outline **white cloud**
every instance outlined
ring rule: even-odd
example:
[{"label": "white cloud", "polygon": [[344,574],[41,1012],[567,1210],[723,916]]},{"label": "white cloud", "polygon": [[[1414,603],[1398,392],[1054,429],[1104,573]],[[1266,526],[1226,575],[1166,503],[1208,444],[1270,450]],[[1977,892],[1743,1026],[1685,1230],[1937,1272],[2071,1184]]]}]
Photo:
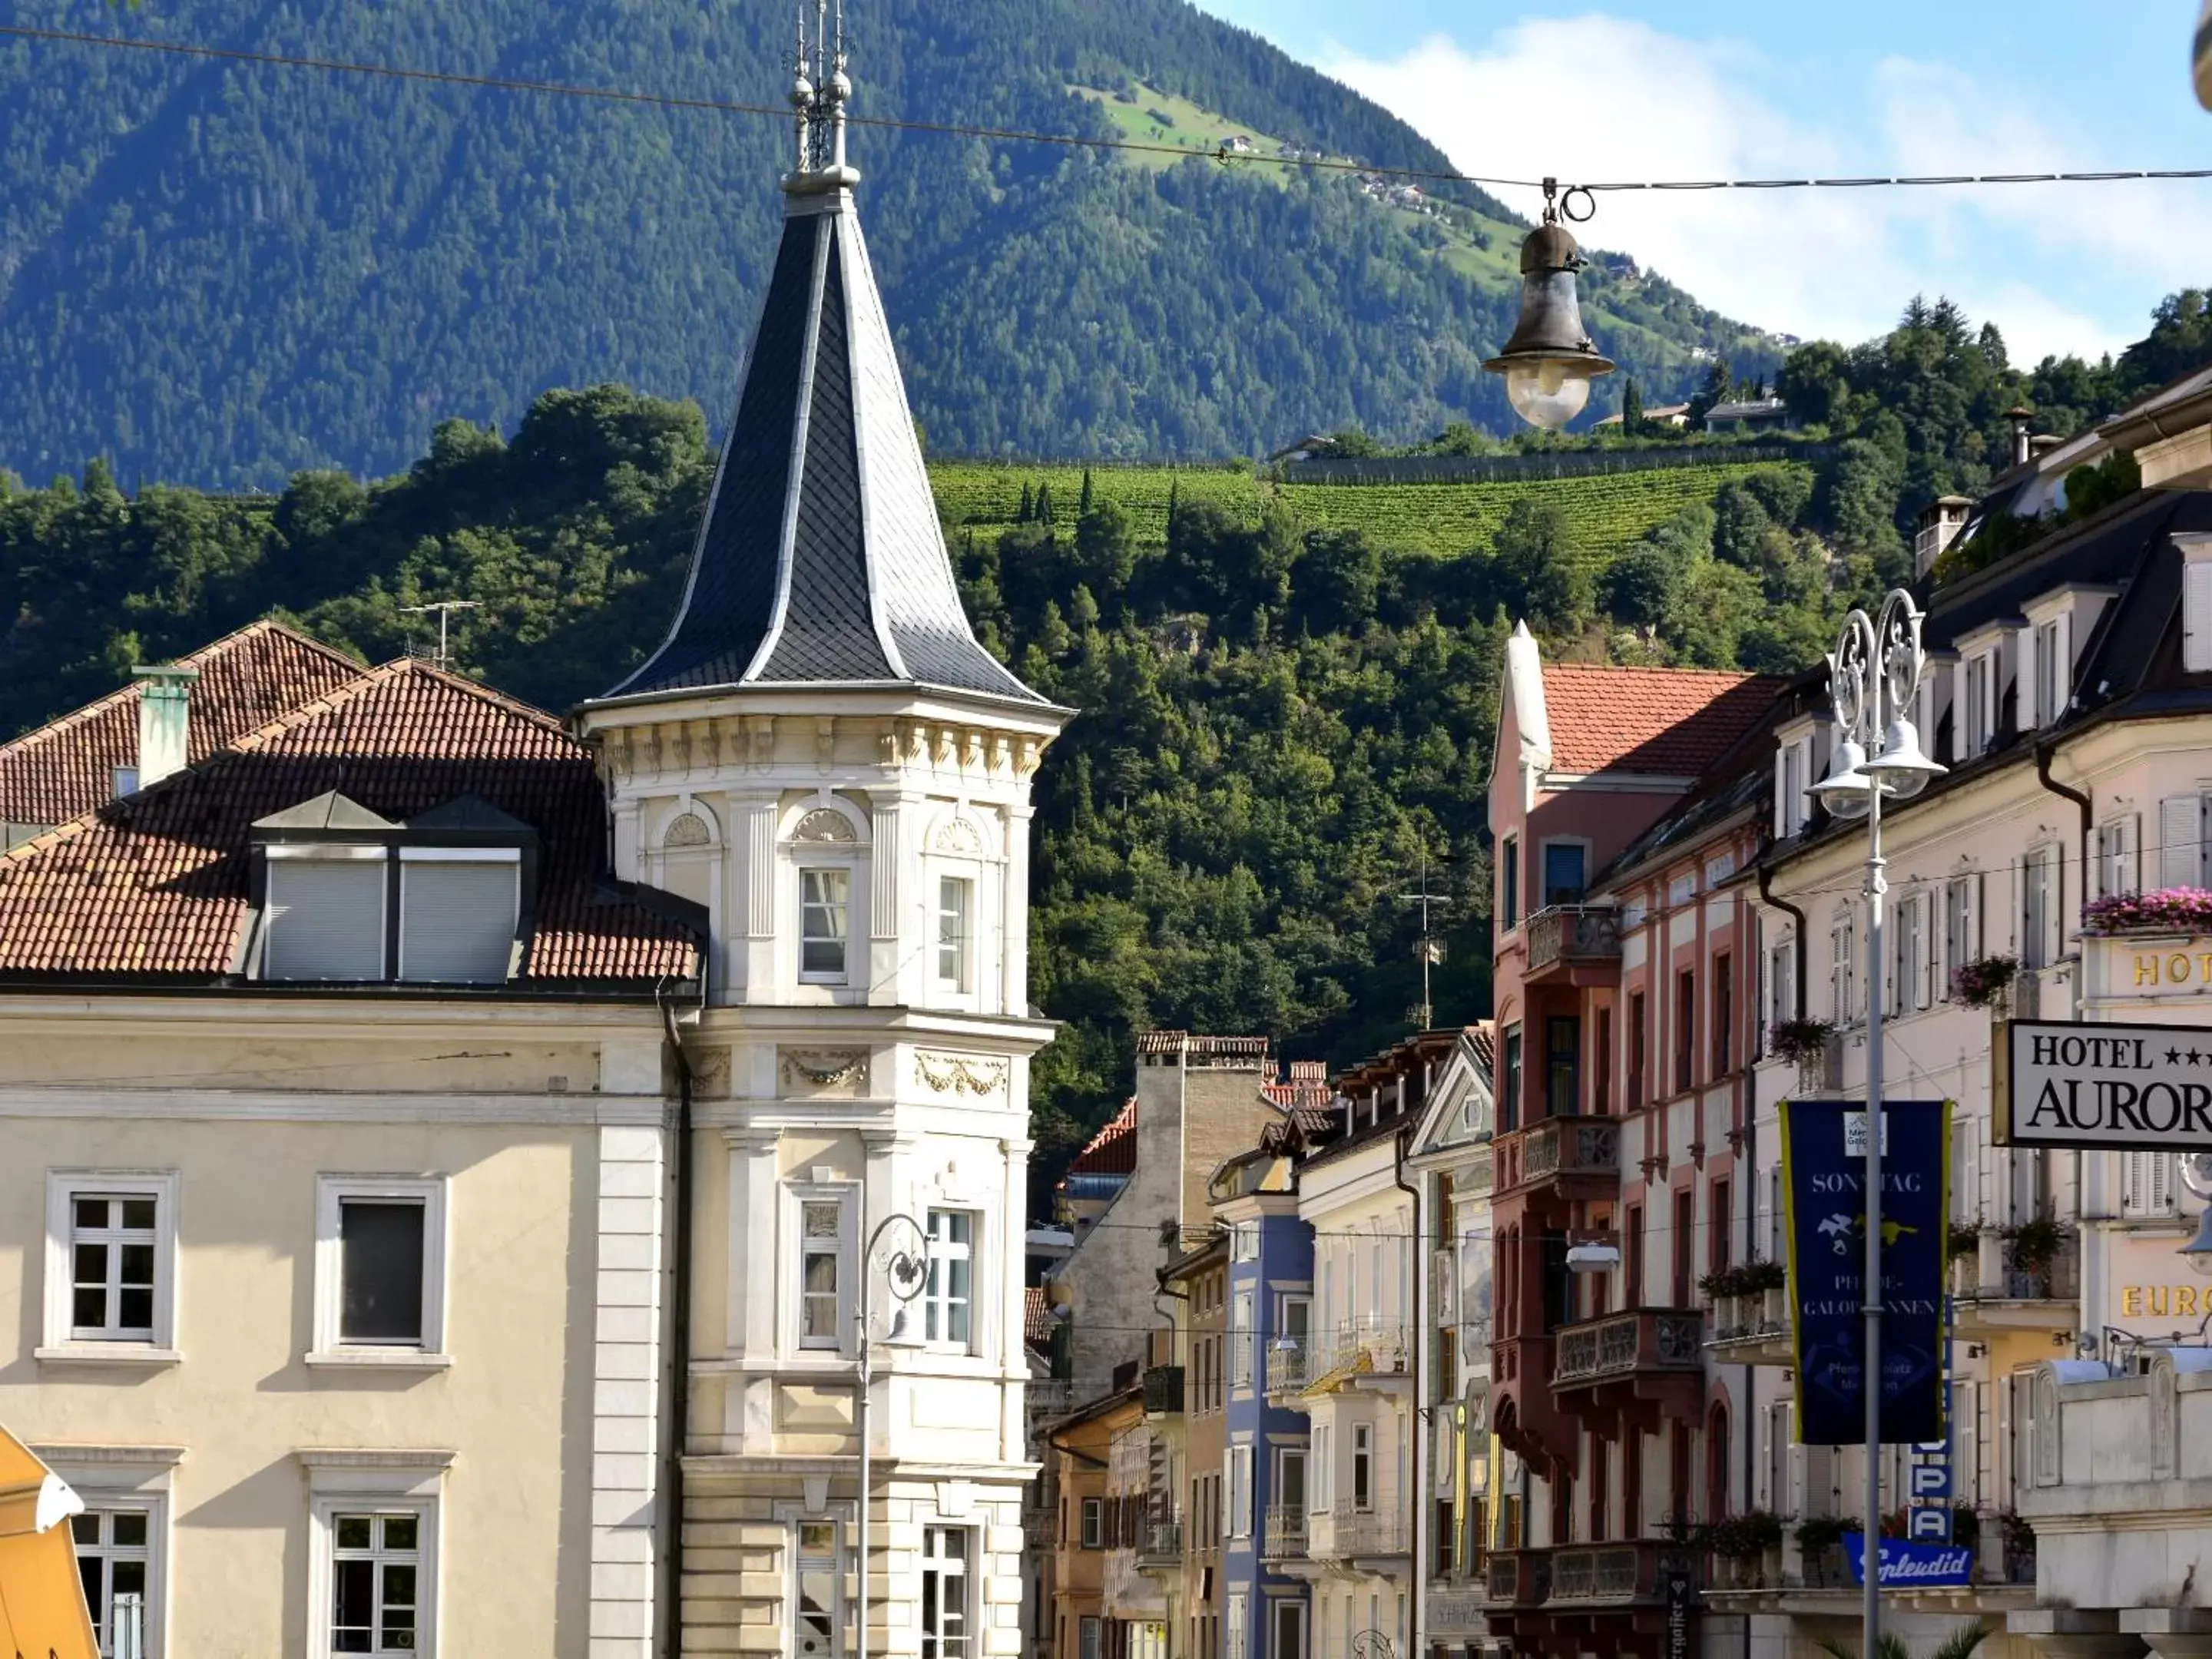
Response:
[{"label": "white cloud", "polygon": [[[2104,165],[2065,125],[2029,112],[2026,99],[1951,65],[1886,59],[1853,86],[1821,88],[1823,109],[1856,109],[1846,131],[1816,125],[1760,89],[1825,73],[1820,65],[1778,65],[1737,41],[1688,40],[1632,20],[1595,15],[1514,23],[1478,46],[1434,35],[1393,60],[1332,46],[1320,66],[1414,124],[1468,173],[1520,178],[1680,179],[1909,173],[2031,172]],[[1973,318],[1996,320],[2018,362],[2068,349],[2094,355],[2141,334],[2157,297],[2212,270],[2212,216],[2203,212],[2203,185],[2140,185],[1603,193],[1584,240],[1631,253],[1724,313],[1787,332],[1856,341],[1886,330],[1911,294],[1948,294]],[[1532,217],[1540,199],[1529,190],[1496,192]]]}]

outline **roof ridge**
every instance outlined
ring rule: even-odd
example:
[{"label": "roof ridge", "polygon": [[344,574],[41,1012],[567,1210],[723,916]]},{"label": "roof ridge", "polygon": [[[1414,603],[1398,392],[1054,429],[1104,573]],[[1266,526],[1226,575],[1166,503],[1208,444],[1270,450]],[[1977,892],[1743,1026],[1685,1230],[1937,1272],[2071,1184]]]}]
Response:
[{"label": "roof ridge", "polygon": [[463,692],[564,735],[567,729],[557,717],[418,659],[403,656],[361,672],[354,679],[242,736],[226,749],[209,757],[204,765],[228,754],[256,751],[295,726],[342,708],[374,690],[412,674],[425,677],[447,689]]},{"label": "roof ridge", "polygon": [[[202,667],[219,652],[257,635],[275,632],[315,650],[356,673],[364,672],[362,664],[325,643],[271,617],[264,617],[174,659],[178,667]],[[138,685],[135,680],[0,744],[0,760],[4,760],[37,743],[55,739],[138,694]]]}]

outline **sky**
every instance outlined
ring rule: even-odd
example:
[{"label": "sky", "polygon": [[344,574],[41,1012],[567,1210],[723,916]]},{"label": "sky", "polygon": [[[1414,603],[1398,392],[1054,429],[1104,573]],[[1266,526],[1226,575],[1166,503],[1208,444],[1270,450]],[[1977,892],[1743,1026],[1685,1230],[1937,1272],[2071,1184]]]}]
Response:
[{"label": "sky", "polygon": [[[1485,0],[1404,0],[1382,9],[1332,0],[1195,0],[1201,9],[1252,29],[1406,118],[1469,173],[1569,180],[2074,171],[2212,166],[2212,118],[2194,101],[2188,64],[2196,0],[1612,0],[1598,6]],[[1601,195],[1595,219],[1577,230],[1587,246],[1628,252],[1723,313],[1784,333],[1855,342],[1885,331],[1912,295],[1948,295],[1974,319],[1996,321],[2015,362],[2118,349],[2147,331],[2153,306],[2177,288],[2212,285],[2212,180],[2145,183]],[[1533,218],[1537,191],[1498,189],[1498,198]]]}]

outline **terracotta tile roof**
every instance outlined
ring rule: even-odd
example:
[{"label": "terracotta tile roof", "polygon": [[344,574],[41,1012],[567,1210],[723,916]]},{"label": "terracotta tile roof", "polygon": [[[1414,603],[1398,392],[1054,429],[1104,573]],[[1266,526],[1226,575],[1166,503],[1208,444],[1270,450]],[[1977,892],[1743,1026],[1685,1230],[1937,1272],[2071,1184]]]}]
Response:
[{"label": "terracotta tile roof", "polygon": [[[284,714],[336,690],[362,673],[362,665],[328,647],[273,622],[263,620],[179,660],[201,672],[191,692],[187,759],[196,764]],[[115,769],[137,764],[139,688],[133,684],[0,746],[0,820],[19,824],[59,825],[111,801]]]},{"label": "terracotta tile roof", "polygon": [[536,924],[520,977],[526,982],[602,984],[689,977],[696,966],[690,932],[667,912],[604,876],[604,800],[589,754],[550,716],[419,662],[404,661],[356,674],[349,683],[250,734],[213,757],[124,800],[108,802],[0,857],[0,975],[125,975],[203,981],[232,973],[249,913],[250,827],[255,821],[334,790],[385,817],[402,821],[471,793],[533,827],[540,838]]},{"label": "terracotta tile roof", "polygon": [[1579,773],[1612,770],[1686,776],[1700,773],[1753,726],[1785,683],[1779,678],[1714,671],[1547,664],[1543,669],[1543,687],[1552,744],[1552,766],[1558,772]]},{"label": "terracotta tile roof", "polygon": [[1133,1097],[1115,1117],[1099,1130],[1069,1167],[1069,1175],[1127,1175],[1133,1173],[1136,1166],[1137,1102]]}]

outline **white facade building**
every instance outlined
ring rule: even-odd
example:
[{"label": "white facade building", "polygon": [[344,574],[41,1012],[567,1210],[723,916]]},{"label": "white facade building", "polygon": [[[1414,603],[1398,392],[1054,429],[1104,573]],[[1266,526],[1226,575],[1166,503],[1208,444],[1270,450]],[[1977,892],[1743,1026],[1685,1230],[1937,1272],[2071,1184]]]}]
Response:
[{"label": "white facade building", "polygon": [[[786,179],[787,225],[679,615],[651,660],[577,717],[608,778],[617,871],[698,901],[711,916],[713,969],[705,1005],[684,1016],[689,1133],[690,1286],[679,1407],[683,1651],[776,1651],[823,1659],[855,1650],[858,1550],[868,1562],[867,1652],[919,1659],[976,1659],[1021,1650],[1024,1347],[1028,1064],[1052,1029],[1028,1010],[1026,944],[1030,787],[1041,753],[1064,720],[978,646],[962,612],[844,163],[842,59],[802,81],[799,167]],[[873,1462],[868,1538],[859,1538],[862,1440]],[[895,1331],[902,1257],[922,1264]]]}]

